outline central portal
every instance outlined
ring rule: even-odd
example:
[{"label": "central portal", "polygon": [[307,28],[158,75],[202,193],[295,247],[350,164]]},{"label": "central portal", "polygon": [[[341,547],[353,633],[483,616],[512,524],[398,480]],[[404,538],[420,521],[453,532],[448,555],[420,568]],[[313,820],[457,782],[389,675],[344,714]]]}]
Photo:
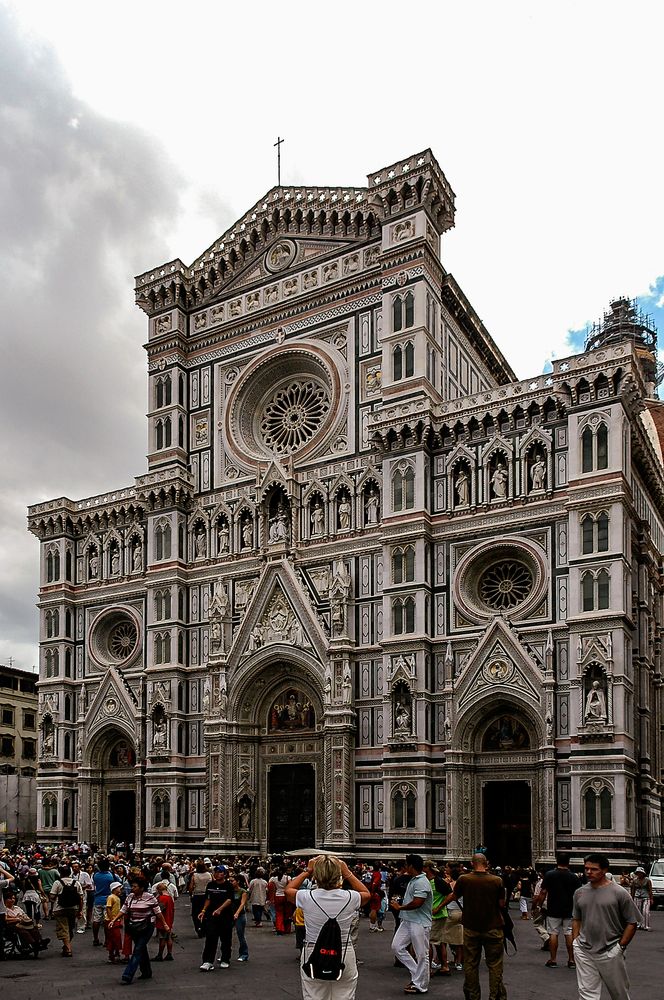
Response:
[{"label": "central portal", "polygon": [[315,846],[315,769],[311,764],[273,765],[269,772],[269,849],[273,854],[300,848],[310,848]]},{"label": "central portal", "polygon": [[131,791],[118,790],[109,792],[108,798],[109,832],[109,839],[117,842],[136,843],[136,833],[135,829],[136,815],[136,797],[135,792]]},{"label": "central portal", "polygon": [[531,791],[527,781],[490,781],[485,785],[483,794],[484,842],[487,848],[489,861],[492,866],[500,865],[525,866],[530,865],[532,858],[531,827]]}]

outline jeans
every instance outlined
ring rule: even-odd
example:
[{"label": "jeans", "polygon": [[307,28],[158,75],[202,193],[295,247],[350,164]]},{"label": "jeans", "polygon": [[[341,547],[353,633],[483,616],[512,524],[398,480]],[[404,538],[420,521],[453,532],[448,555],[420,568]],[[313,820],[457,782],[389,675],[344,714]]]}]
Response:
[{"label": "jeans", "polygon": [[489,973],[489,1000],[504,1000],[507,996],[503,980],[504,933],[502,929],[494,929],[481,933],[464,927],[463,945],[464,951],[464,993],[466,1000],[480,1000],[481,994],[479,975],[479,965],[483,948],[484,948],[485,960]]},{"label": "jeans", "polygon": [[205,893],[200,893],[191,895],[191,916],[194,929],[199,937],[204,937],[204,932],[202,922],[198,920],[198,915],[202,909],[205,902]]},{"label": "jeans", "polygon": [[257,905],[253,904],[252,907],[252,912],[254,923],[257,925],[263,922],[264,909],[263,905]]},{"label": "jeans", "polygon": [[152,973],[148,949],[148,944],[153,934],[154,928],[152,924],[148,929],[132,938],[133,942],[133,951],[128,963],[123,972],[122,979],[131,981],[139,967],[143,977],[147,978],[151,977]]},{"label": "jeans", "polygon": [[242,912],[235,922],[235,929],[237,934],[239,949],[239,957],[242,958],[248,959],[249,955],[249,951],[245,935],[246,925],[246,916],[245,912]]}]

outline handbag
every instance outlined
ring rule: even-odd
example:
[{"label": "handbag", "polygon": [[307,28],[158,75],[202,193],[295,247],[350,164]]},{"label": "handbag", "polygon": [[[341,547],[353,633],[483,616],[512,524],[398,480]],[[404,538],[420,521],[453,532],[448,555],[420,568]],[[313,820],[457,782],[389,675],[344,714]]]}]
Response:
[{"label": "handbag", "polygon": [[131,911],[131,906],[128,906],[127,913],[128,920],[126,926],[126,930],[130,937],[133,939],[145,933],[147,930],[152,928],[152,920],[150,916],[148,916],[138,919],[132,920]]}]

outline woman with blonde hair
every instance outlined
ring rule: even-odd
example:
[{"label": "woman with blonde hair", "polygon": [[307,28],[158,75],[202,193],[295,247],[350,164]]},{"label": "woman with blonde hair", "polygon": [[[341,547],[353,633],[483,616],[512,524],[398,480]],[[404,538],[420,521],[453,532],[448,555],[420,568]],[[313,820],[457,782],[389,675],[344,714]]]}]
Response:
[{"label": "woman with blonde hair", "polygon": [[[285,890],[286,898],[303,911],[305,924],[305,941],[302,953],[304,966],[314,950],[320,930],[329,918],[337,918],[341,932],[343,969],[340,979],[332,981],[310,978],[301,968],[301,977],[303,1000],[354,1000],[358,976],[354,948],[350,940],[352,920],[360,906],[366,905],[370,898],[369,890],[348,868],[345,862],[331,855],[320,855],[309,861],[307,868],[290,881]],[[304,890],[300,888],[306,878],[315,881],[316,888]],[[344,881],[349,889],[342,888]]]}]

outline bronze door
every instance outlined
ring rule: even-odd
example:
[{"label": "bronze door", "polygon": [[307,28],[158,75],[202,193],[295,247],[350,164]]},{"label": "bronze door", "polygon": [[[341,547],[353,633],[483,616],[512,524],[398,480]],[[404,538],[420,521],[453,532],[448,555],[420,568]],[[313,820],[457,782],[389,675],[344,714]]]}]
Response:
[{"label": "bronze door", "polygon": [[294,764],[292,765],[277,765],[270,768],[269,775],[269,849],[273,854],[300,848],[310,848],[315,846],[315,771],[311,764]]}]

